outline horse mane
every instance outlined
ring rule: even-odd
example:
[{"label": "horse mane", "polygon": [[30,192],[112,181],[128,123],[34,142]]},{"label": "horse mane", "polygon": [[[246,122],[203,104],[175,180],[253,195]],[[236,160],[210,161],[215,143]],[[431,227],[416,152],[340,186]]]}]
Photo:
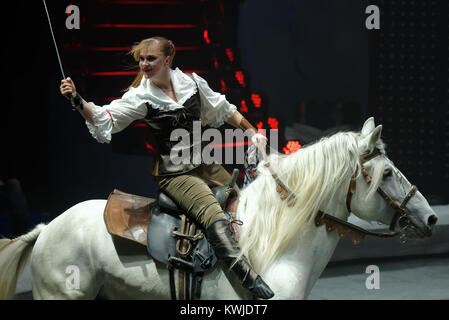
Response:
[{"label": "horse mane", "polygon": [[347,188],[351,177],[356,171],[360,173],[360,168],[357,139],[359,133],[349,132],[341,132],[328,137],[324,138],[313,144],[309,145],[290,155],[273,154],[268,158],[271,167],[275,170],[279,177],[297,196],[297,200],[294,206],[288,207],[285,200],[281,200],[276,190],[276,182],[264,166],[264,162],[259,163],[258,168],[259,176],[241,192],[239,206],[239,217],[246,222],[241,228],[240,243],[242,253],[248,257],[256,270],[262,274],[288,247],[292,240],[302,236],[316,214],[342,187]]}]

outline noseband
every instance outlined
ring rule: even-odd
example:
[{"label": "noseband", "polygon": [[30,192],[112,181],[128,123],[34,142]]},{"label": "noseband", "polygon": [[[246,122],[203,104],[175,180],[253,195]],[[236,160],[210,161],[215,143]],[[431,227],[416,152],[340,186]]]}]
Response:
[{"label": "noseband", "polygon": [[[414,184],[399,206],[380,186],[377,189],[377,191],[387,203],[395,212],[389,227],[390,230],[393,231],[398,220],[401,216],[405,216],[405,208],[410,199],[416,194],[417,188]],[[360,156],[361,172],[364,177],[365,181],[369,184],[372,179],[370,175],[363,164],[374,158],[378,156],[383,155],[380,150],[376,148],[371,154],[365,155]],[[347,194],[346,205],[348,212],[351,212],[351,204],[352,196],[356,190],[356,174],[354,174],[351,179]]]}]

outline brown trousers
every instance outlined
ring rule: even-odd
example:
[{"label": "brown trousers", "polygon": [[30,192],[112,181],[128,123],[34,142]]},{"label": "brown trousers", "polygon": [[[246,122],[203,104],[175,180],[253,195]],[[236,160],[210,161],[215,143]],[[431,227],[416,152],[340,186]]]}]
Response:
[{"label": "brown trousers", "polygon": [[[224,213],[208,185],[209,180],[216,181],[224,185],[230,184],[231,176],[220,164],[212,164],[210,165],[202,165],[186,173],[173,176],[156,176],[155,179],[158,183],[160,188],[171,197],[176,204],[185,211],[188,216],[194,219],[206,228],[213,222],[219,219],[227,219]],[[235,184],[234,189],[239,193],[239,188]]]}]

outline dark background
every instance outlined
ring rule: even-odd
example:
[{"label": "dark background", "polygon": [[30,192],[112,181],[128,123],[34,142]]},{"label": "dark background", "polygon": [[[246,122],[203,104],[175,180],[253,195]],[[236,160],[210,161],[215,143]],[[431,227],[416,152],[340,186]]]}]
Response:
[{"label": "dark background", "polygon": [[312,100],[322,103],[336,101],[356,101],[360,106],[357,116],[363,115],[364,119],[369,114],[368,105],[370,34],[378,32],[365,29],[365,8],[373,2],[364,0],[351,1],[267,1],[247,0],[241,3],[239,21],[238,44],[242,51],[242,65],[251,73],[253,90],[265,92],[270,97],[269,114],[278,117],[288,126],[300,121],[293,110],[298,108],[298,102]]},{"label": "dark background", "polygon": [[[237,68],[243,70],[247,80],[245,92],[239,88],[225,92],[232,103],[240,106],[240,98],[235,96],[257,91],[263,98],[263,112],[255,109],[248,116],[254,123],[267,117],[277,117],[280,132],[299,123],[323,130],[333,127],[343,127],[356,130],[372,114],[384,127],[384,139],[391,159],[433,204],[448,204],[449,122],[448,101],[449,5],[444,1],[311,1],[271,1],[267,0],[225,1],[186,1],[181,13],[170,7],[161,15],[129,6],[130,14],[117,9],[107,1],[74,1],[81,8],[81,30],[66,30],[64,10],[70,1],[47,1],[61,54],[66,75],[72,77],[84,98],[99,105],[108,104],[107,97],[120,97],[134,76],[94,77],[92,71],[128,71],[134,63],[124,52],[115,52],[106,57],[87,49],[93,45],[129,46],[144,38],[160,34],[172,39],[177,46],[196,44],[202,49],[190,57],[188,52],[178,52],[175,61],[182,70],[206,70],[205,76],[214,90],[220,91],[220,79]],[[18,177],[29,200],[30,212],[45,212],[48,218],[55,217],[75,204],[88,199],[105,199],[113,189],[154,198],[157,186],[150,174],[153,158],[144,152],[130,152],[127,148],[127,133],[117,137],[116,145],[99,144],[90,135],[81,117],[58,92],[61,76],[42,1],[15,1],[4,13],[2,24],[2,74],[4,79],[1,124],[1,167],[3,175]],[[189,23],[191,17],[198,25],[198,30],[174,35],[172,30],[129,29],[110,31],[92,29],[93,23]],[[381,30],[366,30],[365,25],[365,7],[375,3],[381,8]],[[235,61],[226,65],[219,54],[226,47],[234,49]],[[203,28],[208,28],[212,44],[205,44]],[[219,57],[220,67],[214,69],[212,57]]]}]

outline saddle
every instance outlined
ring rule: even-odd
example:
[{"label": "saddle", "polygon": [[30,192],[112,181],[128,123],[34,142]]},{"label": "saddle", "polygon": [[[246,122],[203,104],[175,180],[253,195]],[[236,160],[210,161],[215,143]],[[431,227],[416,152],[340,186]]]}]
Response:
[{"label": "saddle", "polygon": [[[217,262],[217,258],[211,246],[205,237],[205,233],[202,227],[187,217],[171,198],[161,190],[158,191],[156,199],[126,193],[116,189],[110,193],[104,212],[104,219],[109,233],[138,243],[145,246],[149,255],[154,259],[166,265],[170,272],[170,283],[172,299],[176,299],[176,291],[174,281],[174,269],[178,269],[179,278],[178,293],[179,299],[199,299],[201,292],[201,282],[203,273],[213,268]],[[210,186],[212,191],[218,202],[230,220],[235,220],[231,212],[236,212],[238,197],[233,187],[236,181],[239,170],[235,168],[229,185],[221,186],[215,184]],[[192,275],[192,282],[190,285],[190,275]]]}]

